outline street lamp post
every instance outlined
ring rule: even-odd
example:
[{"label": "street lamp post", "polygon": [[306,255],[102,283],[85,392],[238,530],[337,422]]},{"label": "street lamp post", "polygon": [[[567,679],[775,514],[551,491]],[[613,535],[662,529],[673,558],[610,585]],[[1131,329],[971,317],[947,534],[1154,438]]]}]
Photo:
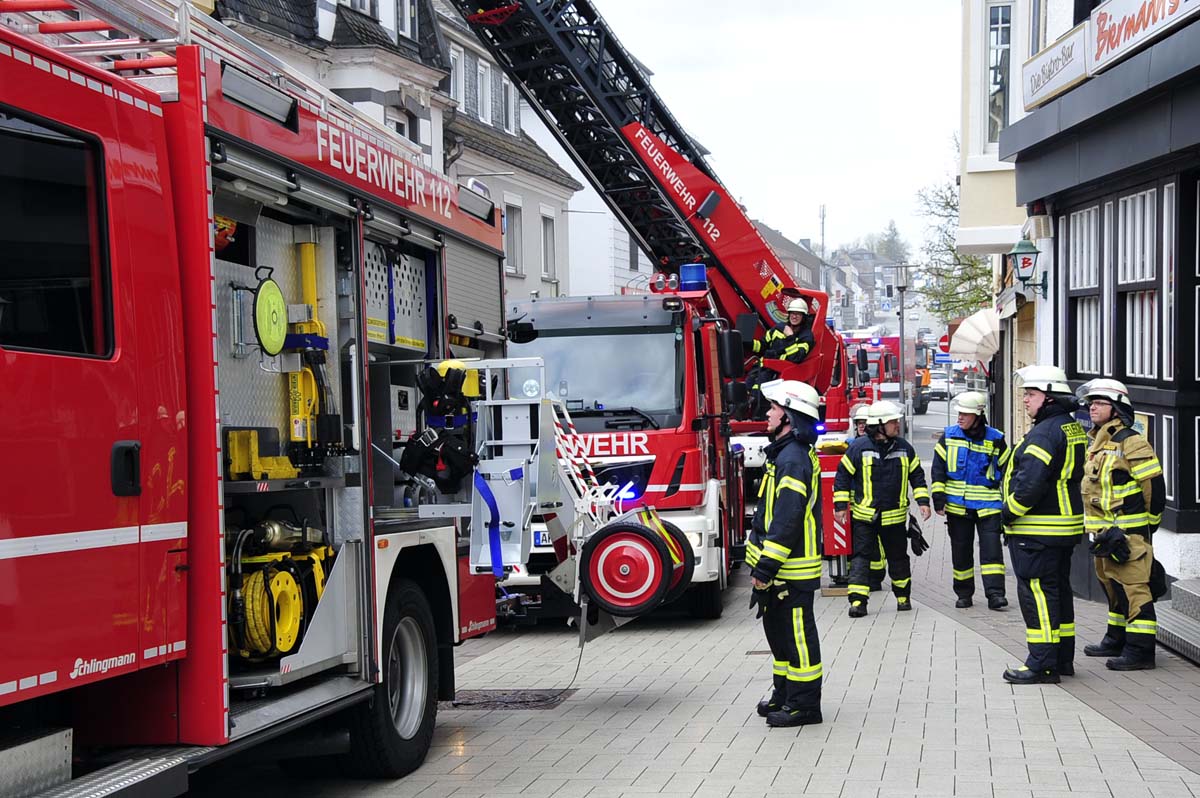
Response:
[{"label": "street lamp post", "polygon": [[899,263],[896,267],[896,288],[898,293],[899,317],[899,337],[900,341],[898,361],[900,394],[905,414],[906,435],[911,422],[912,414],[912,399],[909,388],[905,378],[905,350],[906,346],[905,331],[905,295],[908,285],[908,279],[907,266]]}]

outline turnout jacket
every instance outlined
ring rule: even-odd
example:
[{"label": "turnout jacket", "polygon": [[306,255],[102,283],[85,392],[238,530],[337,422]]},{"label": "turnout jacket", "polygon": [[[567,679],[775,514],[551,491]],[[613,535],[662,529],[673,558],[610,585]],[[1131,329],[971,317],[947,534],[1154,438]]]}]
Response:
[{"label": "turnout jacket", "polygon": [[1008,451],[1003,432],[982,423],[982,430],[967,432],[957,425],[947,427],[935,446],[931,472],[932,480],[931,495],[935,510],[964,516],[968,510],[975,510],[979,517],[999,514],[1002,505],[1001,484]]},{"label": "turnout jacket", "polygon": [[1130,428],[1117,417],[1089,431],[1090,442],[1081,486],[1084,509],[1085,530],[1096,535],[1114,526],[1126,532],[1138,533],[1148,537],[1158,528],[1165,503],[1165,484],[1161,465],[1147,439]]},{"label": "turnout jacket", "polygon": [[1083,529],[1083,506],[1080,487],[1086,455],[1087,435],[1066,408],[1052,399],[1048,399],[1027,435],[1013,448],[1004,477],[1002,520],[1006,534],[1031,537],[1047,545],[1072,546],[1079,542]]},{"label": "turnout jacket", "polygon": [[810,324],[804,323],[790,335],[785,332],[786,322],[768,330],[762,340],[757,339],[753,340],[753,353],[760,355],[760,358],[780,359],[799,364],[809,355],[815,340]]},{"label": "turnout jacket", "polygon": [[909,496],[908,492],[911,485],[913,498],[921,505],[928,506],[930,498],[919,456],[906,440],[898,438],[876,443],[869,434],[855,439],[839,463],[834,486],[834,507],[840,512],[850,505],[852,517],[861,521],[872,522],[878,519],[883,525],[905,524],[908,516]]},{"label": "turnout jacket", "polygon": [[757,508],[746,547],[746,561],[754,577],[762,581],[783,580],[803,589],[815,589],[820,586],[821,558],[818,542],[821,527],[820,470],[818,458],[812,446],[798,440],[790,433],[766,447],[765,471],[759,487]]}]

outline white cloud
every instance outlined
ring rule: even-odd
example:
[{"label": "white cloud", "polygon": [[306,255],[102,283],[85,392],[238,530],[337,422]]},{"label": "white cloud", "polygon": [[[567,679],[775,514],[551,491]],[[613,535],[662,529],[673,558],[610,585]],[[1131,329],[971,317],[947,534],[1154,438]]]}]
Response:
[{"label": "white cloud", "polygon": [[742,0],[733,3],[710,0],[595,0],[598,8],[627,49],[654,72],[653,85],[686,130],[711,152],[710,163],[731,193],[747,207],[749,213],[793,237],[820,238],[818,206],[827,206],[826,241],[828,247],[882,229],[892,218],[915,249],[923,238],[925,222],[916,215],[915,192],[955,169],[952,140],[960,125],[961,5],[957,0],[920,0],[911,3]]}]

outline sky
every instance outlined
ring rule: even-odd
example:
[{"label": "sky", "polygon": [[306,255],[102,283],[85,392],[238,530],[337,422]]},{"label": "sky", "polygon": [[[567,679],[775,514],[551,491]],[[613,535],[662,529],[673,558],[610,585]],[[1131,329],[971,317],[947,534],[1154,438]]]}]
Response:
[{"label": "sky", "polygon": [[710,152],[709,162],[729,192],[745,206],[749,215],[795,239],[810,238],[816,248],[820,241],[819,206],[826,205],[826,249],[882,230],[892,218],[916,255],[925,236],[926,222],[918,215],[915,194],[922,187],[957,173],[953,141],[960,126],[961,0],[917,0],[905,4],[880,0],[737,0],[592,0],[626,49],[653,71],[652,84],[688,133]]}]

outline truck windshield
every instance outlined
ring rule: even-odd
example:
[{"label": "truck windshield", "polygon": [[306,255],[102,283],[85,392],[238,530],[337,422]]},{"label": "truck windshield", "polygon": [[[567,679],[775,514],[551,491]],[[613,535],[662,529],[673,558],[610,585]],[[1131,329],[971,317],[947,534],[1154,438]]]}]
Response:
[{"label": "truck windshield", "polygon": [[[545,394],[566,402],[580,432],[610,431],[615,428],[613,410],[629,410],[629,425],[654,427],[644,416],[649,416],[662,428],[676,428],[682,421],[683,371],[683,336],[680,327],[659,328],[609,328],[562,330],[541,330],[535,340],[520,344],[509,342],[509,357],[542,357],[545,363],[546,385],[540,389]],[[536,389],[534,372],[522,368],[509,371],[510,389],[515,396]]]}]

